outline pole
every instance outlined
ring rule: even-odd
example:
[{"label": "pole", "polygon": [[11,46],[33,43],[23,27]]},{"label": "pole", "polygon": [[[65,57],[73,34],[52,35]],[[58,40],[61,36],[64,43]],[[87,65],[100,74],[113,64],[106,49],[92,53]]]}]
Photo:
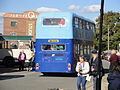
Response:
[{"label": "pole", "polygon": [[120,51],[120,42],[119,44],[119,53]]},{"label": "pole", "polygon": [[108,26],[108,52],[109,50],[109,24]]},{"label": "pole", "polygon": [[102,78],[100,74],[101,70],[101,61],[102,63],[101,58],[101,54],[102,40],[102,31],[103,17],[103,12],[104,4],[104,0],[101,0],[101,4],[100,15],[100,30],[99,34],[100,32],[99,37],[99,46],[98,59],[98,75],[96,83],[96,88],[97,86],[96,90],[101,90],[101,82]]}]

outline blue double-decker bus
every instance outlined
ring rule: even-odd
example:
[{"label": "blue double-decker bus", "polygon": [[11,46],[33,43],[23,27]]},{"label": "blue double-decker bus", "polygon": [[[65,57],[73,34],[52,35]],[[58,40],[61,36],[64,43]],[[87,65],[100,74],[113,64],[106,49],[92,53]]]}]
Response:
[{"label": "blue double-decker bus", "polygon": [[48,73],[74,73],[77,61],[77,55],[84,55],[87,57],[89,57],[91,49],[93,48],[93,42],[95,26],[94,22],[90,20],[77,15],[72,13],[66,12],[47,12],[45,13],[40,13],[40,15],[38,17],[36,25],[36,43],[35,48],[36,46],[35,59],[35,69],[37,72]]}]

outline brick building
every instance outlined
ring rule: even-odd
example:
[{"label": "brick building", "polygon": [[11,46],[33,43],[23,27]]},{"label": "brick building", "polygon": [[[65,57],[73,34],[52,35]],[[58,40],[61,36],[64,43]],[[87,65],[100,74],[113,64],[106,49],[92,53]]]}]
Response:
[{"label": "brick building", "polygon": [[3,34],[6,35],[32,35],[33,36],[33,40],[35,40],[36,30],[36,22],[38,14],[37,12],[31,11],[27,11],[22,14],[18,13],[8,13],[4,14],[4,27]]}]

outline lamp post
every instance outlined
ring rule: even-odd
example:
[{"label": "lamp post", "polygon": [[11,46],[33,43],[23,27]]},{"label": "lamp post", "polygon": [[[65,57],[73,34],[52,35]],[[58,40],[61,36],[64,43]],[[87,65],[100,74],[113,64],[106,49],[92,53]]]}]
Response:
[{"label": "lamp post", "polygon": [[109,29],[110,29],[108,24],[108,52],[109,50],[109,37],[110,33],[109,35]]},{"label": "lamp post", "polygon": [[119,44],[119,53],[120,51],[120,42]]},{"label": "lamp post", "polygon": [[101,4],[100,15],[100,28],[99,41],[99,46],[98,59],[98,75],[96,83],[96,88],[97,86],[96,90],[101,90],[101,83],[102,77],[100,71],[101,73],[101,61],[102,63],[101,59],[101,55],[102,41],[102,30],[103,18],[103,14],[104,4],[104,0],[101,0]]}]

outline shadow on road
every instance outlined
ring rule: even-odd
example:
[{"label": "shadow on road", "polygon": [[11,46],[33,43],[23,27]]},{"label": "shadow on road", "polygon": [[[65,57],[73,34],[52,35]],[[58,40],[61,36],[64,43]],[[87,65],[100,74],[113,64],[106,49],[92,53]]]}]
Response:
[{"label": "shadow on road", "polygon": [[72,74],[68,73],[42,73],[44,74],[39,76],[42,77],[48,77],[46,76],[53,77],[76,77],[78,75],[76,73]]},{"label": "shadow on road", "polygon": [[24,75],[4,75],[4,73],[5,73],[9,74],[7,73],[19,72],[18,69],[19,68],[12,68],[4,67],[0,67],[0,80],[4,80],[8,79],[19,78],[24,77]]},{"label": "shadow on road", "polygon": [[4,67],[0,67],[0,74],[7,73],[18,72],[18,68],[12,68]]},{"label": "shadow on road", "polygon": [[0,80],[4,80],[8,79],[19,78],[24,77],[24,75],[0,75]]},{"label": "shadow on road", "polygon": [[9,68],[11,67],[6,67],[2,65],[0,65],[0,80],[4,80],[8,79],[19,78],[24,77],[24,75],[8,75],[4,74],[6,73],[9,74],[7,73],[19,72],[18,70],[19,69],[15,67]]}]

